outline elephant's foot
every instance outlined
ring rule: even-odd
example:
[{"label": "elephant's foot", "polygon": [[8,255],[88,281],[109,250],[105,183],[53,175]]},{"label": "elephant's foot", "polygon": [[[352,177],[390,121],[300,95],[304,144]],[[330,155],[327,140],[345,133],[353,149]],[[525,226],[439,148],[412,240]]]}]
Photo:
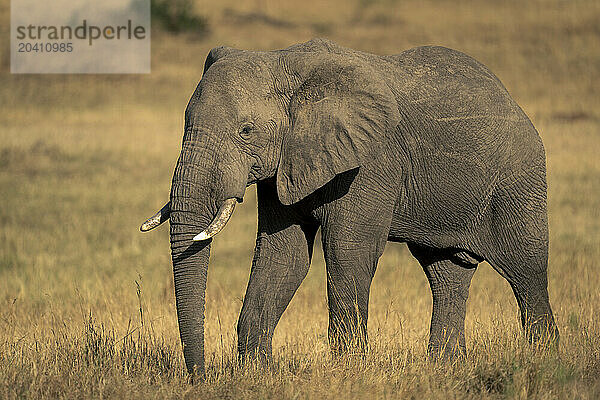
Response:
[{"label": "elephant's foot", "polygon": [[523,317],[523,323],[524,331],[529,343],[537,346],[543,349],[557,349],[559,342],[559,332],[554,320],[552,314],[543,314],[536,318],[531,318]]},{"label": "elephant's foot", "polygon": [[448,362],[453,362],[466,358],[466,351],[464,331],[450,330],[445,329],[436,330],[441,334],[435,334],[430,337],[428,348],[428,356],[429,360],[435,362],[439,361]]},{"label": "elephant's foot", "polygon": [[[330,326],[329,331],[329,342],[332,355],[336,358],[343,357],[352,357],[356,356],[360,358],[364,358],[368,350],[368,344],[366,330],[366,323],[362,324],[355,321],[359,325],[352,325],[354,328],[347,329],[341,328],[334,320]],[[344,325],[347,323],[353,321],[343,321]]]},{"label": "elephant's foot", "polygon": [[267,366],[272,364],[272,351],[270,347],[264,346],[260,348],[246,348],[238,346],[238,359],[241,365],[249,365],[253,364],[263,366]]}]

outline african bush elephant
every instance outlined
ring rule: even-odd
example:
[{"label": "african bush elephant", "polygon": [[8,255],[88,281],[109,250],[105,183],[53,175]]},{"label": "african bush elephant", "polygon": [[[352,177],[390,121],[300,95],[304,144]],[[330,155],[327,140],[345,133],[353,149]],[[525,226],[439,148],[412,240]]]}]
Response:
[{"label": "african bush elephant", "polygon": [[486,67],[464,53],[441,47],[417,47],[392,56],[379,56],[344,48],[328,40],[316,39],[280,51],[257,52],[221,47],[212,49],[205,60],[204,73],[186,108],[182,149],[174,172],[169,203],[140,228],[145,231],[170,218],[170,234],[178,320],[187,370],[204,375],[204,306],[210,239],[226,224],[237,202],[242,201],[247,186],[257,183],[258,209],[258,231],[252,269],[237,328],[239,355],[269,360],[272,352],[271,341],[276,324],[308,271],[315,235],[320,226],[326,263],[330,342],[334,353],[344,352],[350,345],[365,349],[370,284],[387,241],[406,242],[428,277],[434,301],[428,350],[431,357],[451,357],[465,353],[464,317],[470,281],[479,262],[486,260],[510,283],[516,297],[525,331],[531,341],[559,339],[547,292],[547,261],[548,235],[546,201],[545,153],[542,142],[532,123],[495,76]]}]

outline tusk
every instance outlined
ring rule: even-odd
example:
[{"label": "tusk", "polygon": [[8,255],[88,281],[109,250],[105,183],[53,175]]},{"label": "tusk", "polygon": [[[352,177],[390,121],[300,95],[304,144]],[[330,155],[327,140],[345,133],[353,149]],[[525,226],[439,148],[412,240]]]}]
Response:
[{"label": "tusk", "polygon": [[197,235],[192,239],[195,241],[200,241],[207,240],[211,238],[220,232],[224,227],[230,218],[234,210],[237,200],[233,198],[227,198],[224,202],[220,207],[218,211],[216,216],[206,229]]},{"label": "tusk", "polygon": [[140,227],[141,232],[145,232],[151,230],[155,228],[164,222],[169,219],[170,213],[170,206],[171,202],[169,200],[163,208],[150,218],[143,223]]}]

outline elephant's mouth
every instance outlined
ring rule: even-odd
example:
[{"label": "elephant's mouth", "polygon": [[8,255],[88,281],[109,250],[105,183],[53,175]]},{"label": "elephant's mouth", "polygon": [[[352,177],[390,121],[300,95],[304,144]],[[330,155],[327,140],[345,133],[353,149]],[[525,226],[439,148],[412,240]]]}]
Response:
[{"label": "elephant's mouth", "polygon": [[[227,198],[220,207],[216,215],[207,227],[193,238],[194,241],[202,241],[210,239],[221,231],[225,226],[233,213],[236,203],[240,200],[233,198]],[[154,229],[170,218],[171,202],[169,201],[154,215],[147,220],[140,226],[140,231],[145,232]]]}]

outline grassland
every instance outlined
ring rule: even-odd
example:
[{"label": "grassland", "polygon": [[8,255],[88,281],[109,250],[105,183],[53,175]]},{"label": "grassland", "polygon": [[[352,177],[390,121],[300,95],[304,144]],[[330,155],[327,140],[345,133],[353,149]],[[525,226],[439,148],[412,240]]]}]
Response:
[{"label": "grassland", "polygon": [[[365,0],[345,2],[255,0],[243,5],[231,0],[218,2],[197,1],[196,10],[207,17],[212,33],[204,37],[153,32],[151,74],[122,76],[10,75],[7,45],[1,49],[0,111],[0,398],[577,398],[600,398],[600,155],[600,4],[595,1],[424,1]],[[274,364],[271,371],[239,370],[235,361],[235,326],[247,282],[256,226],[256,200],[252,189],[222,234],[214,241],[207,294],[207,382],[190,386],[186,381],[175,313],[167,228],[143,235],[138,232],[139,223],[164,203],[179,150],[184,106],[201,75],[204,58],[210,48],[222,44],[251,49],[279,48],[320,35],[346,46],[380,54],[393,53],[421,44],[445,45],[469,53],[494,70],[540,130],[547,150],[551,233],[549,279],[551,299],[562,336],[558,353],[548,353],[528,347],[521,336],[515,300],[507,283],[484,262],[476,272],[471,289],[467,317],[468,361],[452,366],[428,364],[425,359],[431,297],[425,275],[403,245],[388,244],[372,286],[369,331],[372,348],[366,360],[332,359],[327,348],[324,264],[320,248],[316,248],[311,271],[280,322],[274,338]],[[1,38],[8,40],[9,15],[8,0],[1,0]]]}]

